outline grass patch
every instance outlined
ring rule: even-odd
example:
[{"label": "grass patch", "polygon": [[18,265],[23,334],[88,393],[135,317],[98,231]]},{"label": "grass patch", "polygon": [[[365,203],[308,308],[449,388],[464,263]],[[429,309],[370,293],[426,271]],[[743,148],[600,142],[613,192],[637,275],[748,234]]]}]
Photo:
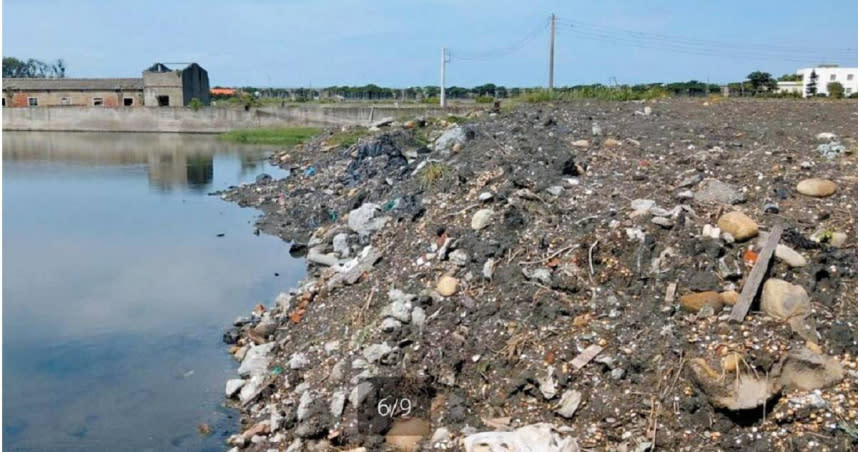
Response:
[{"label": "grass patch", "polygon": [[608,86],[595,85],[591,86],[584,86],[565,89],[557,89],[553,91],[542,89],[529,91],[519,96],[523,102],[535,103],[561,101],[567,101],[581,99],[596,99],[614,101],[649,100],[668,97],[669,93],[666,89],[659,87],[651,87],[644,89],[638,89],[628,86],[618,86],[614,87]]},{"label": "grass patch", "polygon": [[430,162],[421,169],[418,177],[421,185],[424,190],[439,187],[449,181],[452,175],[452,170],[448,165],[437,162]]},{"label": "grass patch", "polygon": [[290,128],[268,128],[237,130],[227,132],[220,135],[220,139],[234,143],[257,144],[287,146],[293,146],[301,143],[318,134],[321,130],[317,128],[305,127],[294,127]]},{"label": "grass patch", "polygon": [[363,127],[351,127],[344,131],[338,131],[333,133],[330,137],[325,140],[328,145],[334,145],[347,148],[357,143],[359,139],[367,133],[367,128]]}]

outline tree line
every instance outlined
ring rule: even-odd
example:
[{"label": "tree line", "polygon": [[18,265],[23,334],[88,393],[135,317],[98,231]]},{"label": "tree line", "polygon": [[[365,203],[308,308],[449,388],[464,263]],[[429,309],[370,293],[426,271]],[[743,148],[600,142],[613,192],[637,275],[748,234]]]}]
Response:
[{"label": "tree line", "polygon": [[58,59],[52,63],[48,63],[34,59],[21,60],[14,57],[3,57],[2,62],[2,76],[5,78],[65,78],[66,71],[66,67],[65,63],[62,59]]}]

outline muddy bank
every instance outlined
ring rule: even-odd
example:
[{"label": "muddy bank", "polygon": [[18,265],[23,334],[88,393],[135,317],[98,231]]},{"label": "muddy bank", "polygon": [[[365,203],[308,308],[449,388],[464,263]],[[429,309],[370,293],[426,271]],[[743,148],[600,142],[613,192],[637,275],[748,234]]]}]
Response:
[{"label": "muddy bank", "polygon": [[436,119],[388,124],[347,148],[329,145],[324,137],[272,157],[293,174],[286,180],[263,179],[221,194],[225,199],[263,210],[258,229],[296,243],[291,252],[307,256],[310,274],[302,286],[255,311],[224,336],[242,365],[227,391],[242,409],[245,431],[229,439],[237,449],[331,450],[405,448],[475,450],[497,443],[546,444],[542,450],[570,451],[585,448],[628,450],[763,450],[824,448],[847,451],[858,442],[856,340],[858,316],[855,236],[858,103],[842,102],[669,100],[643,104],[586,102],[521,106],[508,111],[475,114],[459,125]]}]

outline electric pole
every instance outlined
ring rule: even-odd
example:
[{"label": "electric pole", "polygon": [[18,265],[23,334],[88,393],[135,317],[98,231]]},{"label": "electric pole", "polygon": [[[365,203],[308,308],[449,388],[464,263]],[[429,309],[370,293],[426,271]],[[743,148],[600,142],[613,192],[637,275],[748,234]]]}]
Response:
[{"label": "electric pole", "polygon": [[554,54],[555,32],[555,27],[556,17],[553,13],[551,16],[550,29],[550,51],[549,74],[549,90],[553,92],[554,84]]},{"label": "electric pole", "polygon": [[440,88],[440,107],[442,108],[446,107],[445,83],[446,73],[446,63],[448,62],[446,48],[442,47],[441,77]]}]

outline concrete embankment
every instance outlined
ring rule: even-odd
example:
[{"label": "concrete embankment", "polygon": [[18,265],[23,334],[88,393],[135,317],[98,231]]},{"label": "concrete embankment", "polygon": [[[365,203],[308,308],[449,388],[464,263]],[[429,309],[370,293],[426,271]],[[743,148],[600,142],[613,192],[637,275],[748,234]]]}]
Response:
[{"label": "concrete embankment", "polygon": [[206,108],[196,111],[184,108],[122,108],[76,107],[3,108],[3,130],[48,131],[133,132],[160,132],[215,133],[238,129],[265,127],[354,125],[366,125],[385,117],[401,118],[421,115],[432,116],[462,113],[466,107],[449,107],[443,110],[437,107],[416,105],[412,106],[383,105],[377,106],[363,104],[359,105],[295,105],[282,107],[243,109],[217,108]]}]

